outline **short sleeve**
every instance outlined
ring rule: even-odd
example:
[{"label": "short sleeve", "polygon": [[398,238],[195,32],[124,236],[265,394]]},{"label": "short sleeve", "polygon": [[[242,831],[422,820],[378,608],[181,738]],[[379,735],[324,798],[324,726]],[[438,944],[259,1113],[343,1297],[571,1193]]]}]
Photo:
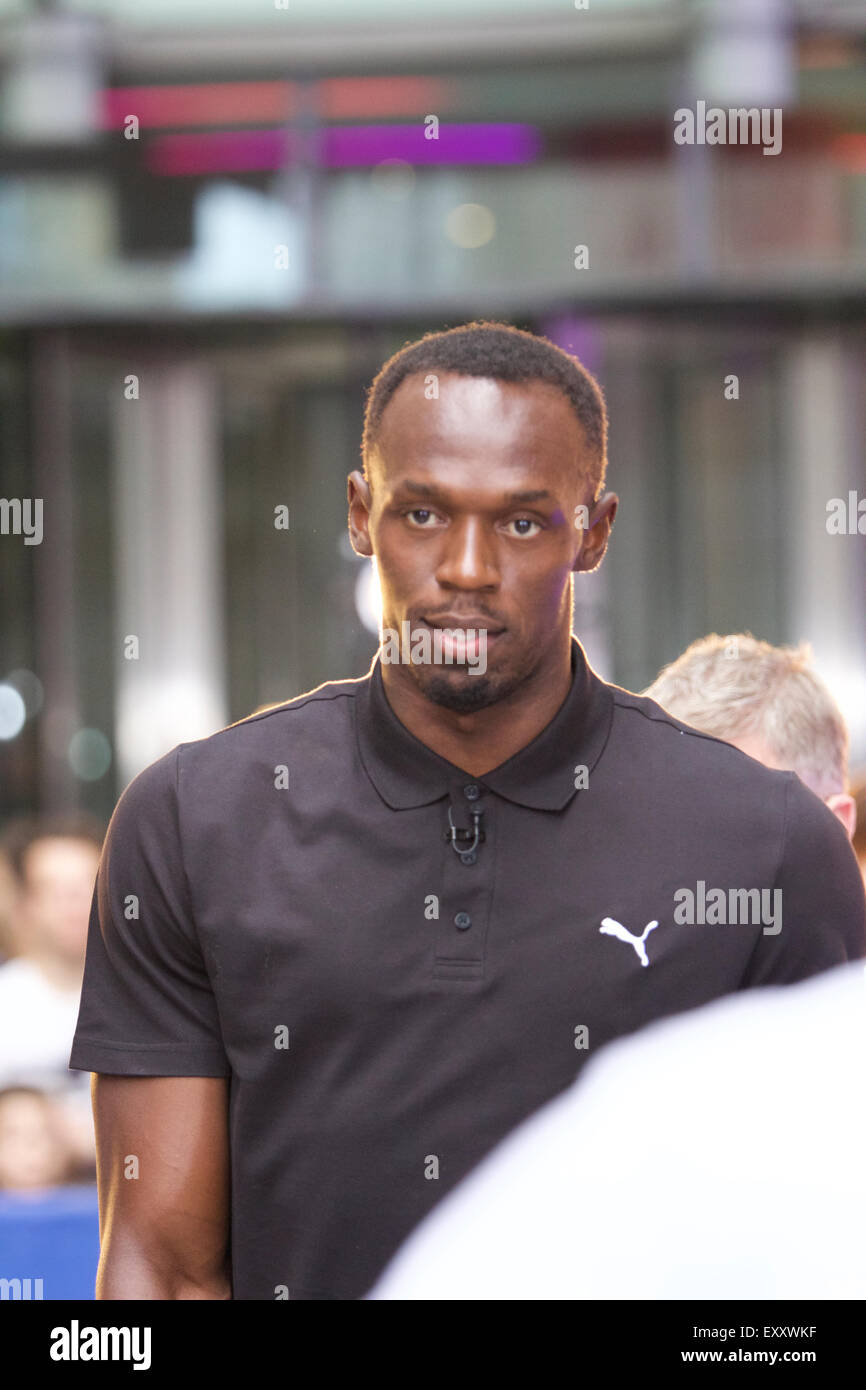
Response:
[{"label": "short sleeve", "polygon": [[177,748],[140,773],[122,794],[111,820],[99,865],[90,917],[81,1004],[69,1062],[70,1069],[144,1076],[226,1076],[232,1074],[222,1041],[217,1008],[195,925],[183,859],[178,802],[178,758],[182,748]]},{"label": "short sleeve", "polygon": [[748,986],[792,983],[866,955],[866,898],[857,860],[841,822],[792,772],[787,777],[784,835],[774,893],[778,906],[772,931],[764,927],[753,954],[744,984]]}]

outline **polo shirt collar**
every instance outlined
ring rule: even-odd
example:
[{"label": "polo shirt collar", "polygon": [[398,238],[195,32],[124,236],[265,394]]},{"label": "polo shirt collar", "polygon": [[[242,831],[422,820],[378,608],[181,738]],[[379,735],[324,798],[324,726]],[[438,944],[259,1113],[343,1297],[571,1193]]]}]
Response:
[{"label": "polo shirt collar", "polygon": [[523,749],[479,779],[437,754],[408,730],[395,715],[387,699],[382,678],[380,652],[375,657],[368,677],[358,683],[356,702],[356,726],[359,751],[365,770],[385,803],[395,809],[407,809],[428,804],[446,796],[452,787],[472,781],[519,805],[542,810],[561,810],[575,795],[574,767],[584,765],[589,771],[599,759],[607,739],[613,711],[613,690],[594,673],[577,638],[572,637],[572,683],[568,696],[551,722]]}]

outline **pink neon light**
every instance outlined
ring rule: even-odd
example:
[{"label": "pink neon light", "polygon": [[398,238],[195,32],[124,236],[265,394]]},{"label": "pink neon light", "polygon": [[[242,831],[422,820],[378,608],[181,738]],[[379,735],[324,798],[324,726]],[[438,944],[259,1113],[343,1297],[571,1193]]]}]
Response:
[{"label": "pink neon light", "polygon": [[297,82],[283,81],[144,86],[107,89],[102,92],[101,124],[104,129],[121,129],[128,115],[136,115],[143,129],[235,124],[248,125],[282,122],[300,113],[302,103],[322,120],[338,120],[365,117],[382,118],[445,113],[454,101],[454,84],[440,79],[420,77],[364,77],[327,79],[302,88]]},{"label": "pink neon light", "polygon": [[136,114],[143,129],[190,125],[275,122],[287,119],[296,112],[296,84],[286,82],[238,83],[119,88],[102,91],[102,126],[108,129],[121,128],[127,116]]}]

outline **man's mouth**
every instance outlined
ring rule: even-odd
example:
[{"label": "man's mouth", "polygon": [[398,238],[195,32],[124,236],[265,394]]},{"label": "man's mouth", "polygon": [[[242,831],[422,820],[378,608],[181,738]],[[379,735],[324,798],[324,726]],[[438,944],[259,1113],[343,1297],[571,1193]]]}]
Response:
[{"label": "man's mouth", "polygon": [[421,623],[440,634],[439,639],[444,660],[449,663],[476,662],[485,651],[505,634],[506,628],[490,626],[489,618],[480,615],[476,617],[463,617],[421,618]]}]

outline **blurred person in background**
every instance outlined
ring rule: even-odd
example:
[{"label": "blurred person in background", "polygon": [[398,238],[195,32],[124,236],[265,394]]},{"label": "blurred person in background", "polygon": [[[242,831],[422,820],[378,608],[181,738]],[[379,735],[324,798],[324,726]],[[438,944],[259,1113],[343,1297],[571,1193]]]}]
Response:
[{"label": "blurred person in background", "polygon": [[94,1140],[87,1078],[68,1069],[68,1058],[79,1006],[90,907],[103,835],[102,826],[85,814],[72,813],[57,817],[18,820],[7,826],[1,846],[13,877],[13,895],[9,910],[9,944],[13,956],[0,966],[0,1086],[37,1088],[56,1098],[59,1119],[66,1127],[80,1175],[90,1175],[94,1164]]},{"label": "blurred person in background", "polygon": [[33,1191],[60,1185],[77,1175],[79,1165],[67,1124],[59,1106],[52,1097],[35,1087],[17,1086],[0,1090],[0,1191]]},{"label": "blurred person in background", "polygon": [[866,770],[859,773],[855,780],[853,791],[856,807],[856,824],[852,841],[853,847],[859,863],[865,886],[866,886]]},{"label": "blurred person in background", "polygon": [[7,856],[0,845],[0,966],[15,953],[13,931],[14,905],[17,895],[15,876]]},{"label": "blurred person in background", "polygon": [[676,660],[664,668],[644,693],[687,725],[726,741],[771,768],[795,772],[843,824],[850,839],[854,836],[859,812],[855,798],[848,790],[848,733],[843,716],[826,685],[812,668],[809,644],[792,647],[774,646],[747,633],[725,635],[711,634],[692,643]]}]

